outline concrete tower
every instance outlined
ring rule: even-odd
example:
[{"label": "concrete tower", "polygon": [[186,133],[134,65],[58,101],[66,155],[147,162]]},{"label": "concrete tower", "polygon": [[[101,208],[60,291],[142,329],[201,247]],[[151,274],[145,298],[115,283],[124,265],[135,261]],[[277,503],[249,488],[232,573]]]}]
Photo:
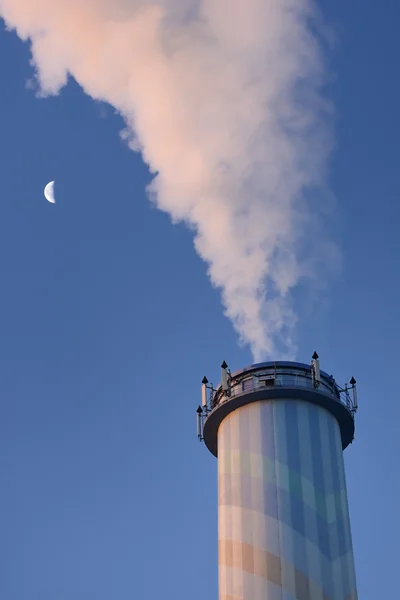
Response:
[{"label": "concrete tower", "polygon": [[318,356],[315,352],[311,365],[292,362],[269,362],[256,364],[231,374],[225,362],[222,366],[222,382],[216,389],[203,378],[202,405],[198,409],[198,435],[213,455],[218,457],[219,600],[357,600],[357,594],[343,456],[343,451],[354,439],[354,414],[358,408],[354,378],[341,389],[332,377],[320,370]]}]

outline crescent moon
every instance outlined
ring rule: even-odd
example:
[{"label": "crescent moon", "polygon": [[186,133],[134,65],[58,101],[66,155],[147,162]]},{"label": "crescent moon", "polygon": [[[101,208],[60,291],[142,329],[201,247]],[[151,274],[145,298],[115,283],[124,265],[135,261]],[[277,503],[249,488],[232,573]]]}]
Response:
[{"label": "crescent moon", "polygon": [[50,181],[46,186],[44,190],[44,195],[47,200],[51,203],[55,203],[54,191],[54,187],[55,181]]}]

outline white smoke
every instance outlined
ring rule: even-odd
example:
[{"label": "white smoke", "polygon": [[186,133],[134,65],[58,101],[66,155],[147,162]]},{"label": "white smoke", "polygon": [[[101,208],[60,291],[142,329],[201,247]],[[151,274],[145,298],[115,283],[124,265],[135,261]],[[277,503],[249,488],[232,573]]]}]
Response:
[{"label": "white smoke", "polygon": [[315,14],[311,0],[0,0],[0,16],[24,41],[29,39],[42,95],[57,94],[72,75],[89,96],[113,105],[123,116],[128,127],[123,134],[133,149],[139,150],[154,175],[149,195],[160,209],[169,213],[173,221],[184,221],[195,230],[195,249],[208,265],[210,280],[221,290],[225,310],[244,343],[250,344],[255,360],[274,354],[278,347],[292,353],[292,332],[296,319],[290,304],[290,293],[302,277],[311,275],[304,251],[306,224],[315,218],[304,198],[307,187],[321,184],[326,157],[330,149],[325,106],[320,93],[323,70],[318,43],[309,24]]}]

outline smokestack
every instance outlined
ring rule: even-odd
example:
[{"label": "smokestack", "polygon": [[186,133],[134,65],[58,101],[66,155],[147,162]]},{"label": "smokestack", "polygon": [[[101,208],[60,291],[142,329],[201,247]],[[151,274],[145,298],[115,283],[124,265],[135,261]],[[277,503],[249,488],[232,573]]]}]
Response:
[{"label": "smokestack", "polygon": [[[209,410],[203,420],[203,439],[210,452],[218,457],[219,600],[243,600],[287,598],[301,600],[357,600],[356,583],[343,457],[343,451],[354,439],[354,416],[357,406],[347,386],[340,388],[332,377],[319,369],[319,386],[315,386],[315,362],[310,365],[292,362],[267,362],[257,364],[231,374],[229,397],[221,384],[210,399]],[[354,377],[350,385],[355,386]]]},{"label": "smokestack", "polygon": [[[331,149],[330,128],[330,109],[321,92],[325,70],[316,33],[319,27],[312,0],[0,0],[0,17],[24,40],[29,40],[40,96],[57,94],[72,76],[89,96],[114,106],[127,123],[122,137],[143,157],[154,177],[149,189],[150,199],[175,222],[185,221],[195,233],[195,248],[207,265],[211,283],[221,291],[224,308],[244,344],[249,344],[256,362],[270,355],[292,357],[295,352],[292,336],[297,317],[291,305],[291,292],[300,280],[312,280],[326,273],[333,255],[316,210],[324,211],[324,192],[313,207],[306,201],[308,189],[324,188],[325,163]],[[321,256],[323,264],[317,270],[316,261]]]}]

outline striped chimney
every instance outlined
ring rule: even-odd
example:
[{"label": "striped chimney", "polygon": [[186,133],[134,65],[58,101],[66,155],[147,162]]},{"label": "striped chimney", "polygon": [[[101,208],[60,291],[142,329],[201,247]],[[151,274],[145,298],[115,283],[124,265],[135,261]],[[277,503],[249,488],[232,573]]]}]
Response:
[{"label": "striped chimney", "polygon": [[198,413],[200,438],[218,459],[219,600],[357,600],[357,593],[343,457],[343,450],[354,440],[354,415],[357,408],[356,383],[353,377],[349,386],[339,387],[333,377],[320,370],[318,354],[314,353],[311,365],[292,362],[269,362],[256,364],[231,374],[225,362],[222,366],[222,382],[216,390],[207,380],[207,402]]}]

